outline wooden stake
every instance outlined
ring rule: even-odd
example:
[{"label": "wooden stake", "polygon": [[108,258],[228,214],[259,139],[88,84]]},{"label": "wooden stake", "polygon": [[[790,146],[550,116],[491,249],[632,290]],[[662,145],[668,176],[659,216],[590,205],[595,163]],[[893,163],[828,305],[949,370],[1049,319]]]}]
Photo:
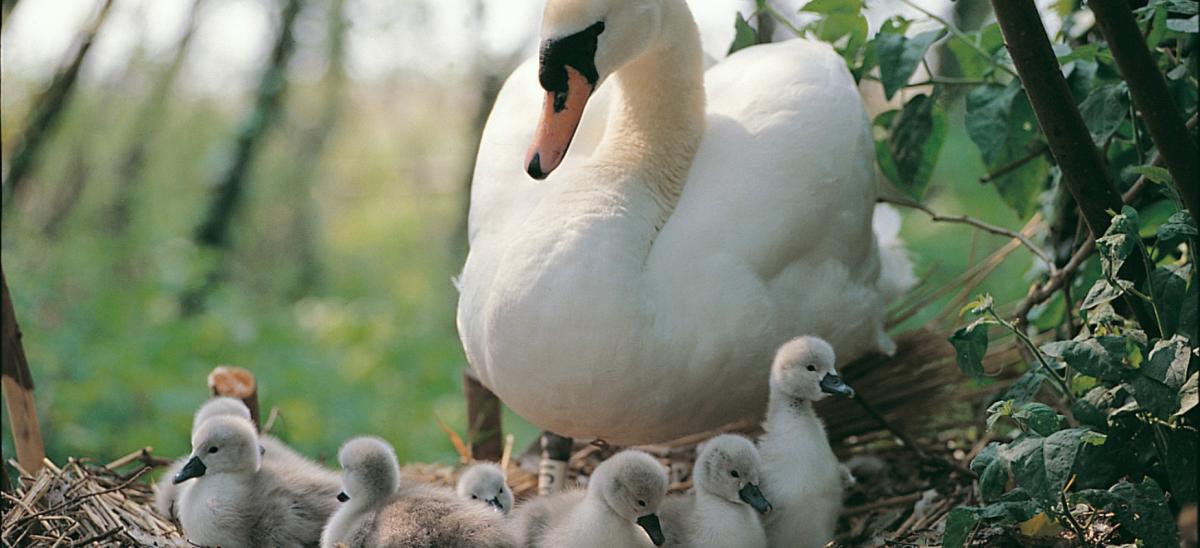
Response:
[{"label": "wooden stake", "polygon": [[17,324],[10,294],[3,272],[0,267],[0,284],[2,288],[2,389],[7,408],[18,461],[23,469],[34,475],[42,469],[45,452],[33,395],[34,385],[21,340],[22,334]]},{"label": "wooden stake", "polygon": [[573,439],[561,436],[548,431],[543,431],[541,438],[542,453],[539,464],[538,485],[538,495],[545,495],[552,494],[561,490],[566,482],[568,465],[573,444]]},{"label": "wooden stake", "polygon": [[468,444],[472,459],[499,462],[503,453],[503,438],[501,421],[500,402],[496,395],[482,385],[473,371],[468,368],[463,371],[464,392],[467,400]]},{"label": "wooden stake", "polygon": [[249,370],[239,367],[227,365],[215,367],[206,379],[211,393],[214,397],[221,396],[237,398],[243,401],[250,411],[252,420],[257,429],[260,425],[260,414],[257,396],[257,385],[255,377]]}]

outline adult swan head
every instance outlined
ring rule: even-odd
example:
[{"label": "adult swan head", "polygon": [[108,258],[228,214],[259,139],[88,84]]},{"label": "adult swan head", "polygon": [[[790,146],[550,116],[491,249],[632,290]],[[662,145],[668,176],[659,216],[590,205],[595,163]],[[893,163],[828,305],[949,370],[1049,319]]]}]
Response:
[{"label": "adult swan head", "polygon": [[471,250],[459,281],[458,327],[470,365],[510,408],[543,428],[572,437],[600,437],[619,445],[657,442],[759,415],[766,405],[771,357],[779,344],[801,333],[827,339],[844,359],[894,347],[883,329],[884,304],[911,274],[898,246],[894,276],[881,269],[880,244],[872,230],[875,188],[870,127],[852,79],[840,58],[827,45],[799,40],[741,50],[705,73],[697,28],[684,0],[550,0],[545,10],[540,55],[516,70],[502,89],[482,137],[473,182],[469,227]]}]

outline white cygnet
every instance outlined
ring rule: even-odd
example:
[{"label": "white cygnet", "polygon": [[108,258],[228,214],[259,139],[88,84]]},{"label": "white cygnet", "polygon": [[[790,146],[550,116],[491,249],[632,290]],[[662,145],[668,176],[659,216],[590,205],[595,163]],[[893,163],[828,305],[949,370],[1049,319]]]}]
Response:
[{"label": "white cygnet", "polygon": [[636,450],[625,450],[608,459],[596,468],[590,479],[586,490],[574,490],[535,499],[517,508],[514,517],[513,526],[518,536],[524,539],[523,545],[529,547],[559,547],[582,548],[661,546],[666,540],[656,512],[666,495],[668,480],[665,468],[647,453]]},{"label": "white cygnet", "polygon": [[[335,472],[308,459],[274,436],[260,433],[258,443],[262,451],[262,462],[265,467],[276,469],[294,482],[313,484],[312,488],[336,493],[341,481]],[[190,482],[176,484],[173,480],[189,459],[186,455],[171,464],[156,485],[155,508],[162,516],[177,519],[177,505],[182,492],[189,488]],[[251,412],[242,400],[229,397],[215,397],[203,403],[194,415],[191,433],[195,434],[201,424],[210,418],[218,416],[234,416],[251,422]]]},{"label": "white cygnet", "polygon": [[700,447],[693,471],[694,490],[688,495],[667,497],[660,511],[669,546],[702,548],[716,546],[748,548],[766,548],[767,540],[760,514],[771,512],[771,505],[760,490],[761,460],[758,450],[750,440],[742,436],[726,434],[714,437]]},{"label": "white cygnet", "polygon": [[342,478],[343,490],[338,496],[341,506],[330,519],[321,536],[321,547],[328,548],[343,545],[350,548],[425,547],[451,548],[482,547],[507,548],[515,544],[499,513],[483,505],[460,499],[452,490],[423,485],[402,483],[397,458],[391,445],[381,439],[373,437],[359,437],[346,442],[338,453],[343,470]]},{"label": "white cygnet", "polygon": [[464,470],[457,481],[456,491],[460,498],[482,502],[504,514],[508,514],[513,507],[514,499],[512,492],[506,482],[505,472],[498,465],[491,463],[477,463]]},{"label": "white cygnet", "polygon": [[813,403],[831,394],[853,396],[853,391],[836,375],[834,350],[821,338],[806,336],[790,340],[778,349],[771,371],[768,413],[763,428],[765,432],[758,444],[763,461],[763,492],[775,509],[765,520],[769,547],[818,548],[833,539],[843,499],[843,479],[842,468],[831,448],[822,422],[813,410]]},{"label": "white cygnet", "polygon": [[189,459],[173,480],[178,483],[190,480],[192,484],[179,495],[178,512],[185,536],[194,544],[227,548],[267,546],[302,546],[315,544],[319,540],[321,527],[336,508],[336,489],[281,467],[264,466],[261,459],[262,451],[253,424],[241,416],[213,416],[200,424],[192,439],[193,450]]}]

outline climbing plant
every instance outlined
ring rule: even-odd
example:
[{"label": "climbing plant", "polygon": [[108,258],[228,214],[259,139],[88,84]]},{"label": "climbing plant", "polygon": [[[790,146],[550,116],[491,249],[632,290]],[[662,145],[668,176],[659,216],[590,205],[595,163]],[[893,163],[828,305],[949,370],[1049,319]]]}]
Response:
[{"label": "climbing plant", "polygon": [[[892,107],[873,117],[877,164],[886,178],[917,207],[927,191],[944,142],[952,106],[964,109],[963,124],[989,173],[982,179],[1032,230],[1019,239],[1038,258],[1028,296],[1020,302],[1003,305],[982,294],[961,309],[965,323],[950,336],[962,374],[979,384],[1001,375],[1017,379],[987,403],[986,427],[996,436],[969,464],[977,476],[974,501],[951,510],[945,522],[944,546],[964,546],[980,524],[1022,524],[1024,528],[1053,528],[1082,545],[1094,541],[1087,527],[1101,512],[1116,519],[1120,541],[1155,547],[1179,545],[1174,516],[1182,506],[1195,503],[1197,458],[1198,274],[1193,260],[1199,234],[1196,227],[1197,3],[1189,0],[1109,1],[1059,1],[1041,15],[1030,0],[995,0],[993,12],[972,30],[905,0],[917,17],[892,16],[870,33],[863,0],[813,0],[791,15],[761,0],[756,15],[769,14],[798,35],[829,42],[845,60],[856,81],[876,80]],[[1005,370],[984,366],[993,337],[1015,337],[1025,359]],[[756,43],[748,18],[737,18],[733,52]],[[1049,16],[1062,22],[1050,36],[1041,23]]]}]

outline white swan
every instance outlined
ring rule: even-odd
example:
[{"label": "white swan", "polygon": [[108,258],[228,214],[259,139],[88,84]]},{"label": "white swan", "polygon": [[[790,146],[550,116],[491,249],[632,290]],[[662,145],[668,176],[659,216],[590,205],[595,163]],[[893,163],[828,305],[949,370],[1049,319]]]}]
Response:
[{"label": "white swan", "polygon": [[[619,445],[657,442],[754,416],[765,410],[768,367],[775,347],[799,333],[815,333],[830,341],[846,361],[872,350],[893,351],[894,345],[882,327],[888,294],[902,287],[880,272],[880,251],[871,227],[876,194],[870,126],[854,84],[842,60],[825,44],[799,40],[744,49],[704,73],[697,29],[683,0],[549,0],[544,16],[542,58],[517,70],[502,89],[483,135],[473,182],[469,223],[470,253],[459,281],[458,328],[469,361],[484,383],[514,410],[540,426],[565,436],[600,437]],[[533,121],[543,95],[541,124]]]}]

